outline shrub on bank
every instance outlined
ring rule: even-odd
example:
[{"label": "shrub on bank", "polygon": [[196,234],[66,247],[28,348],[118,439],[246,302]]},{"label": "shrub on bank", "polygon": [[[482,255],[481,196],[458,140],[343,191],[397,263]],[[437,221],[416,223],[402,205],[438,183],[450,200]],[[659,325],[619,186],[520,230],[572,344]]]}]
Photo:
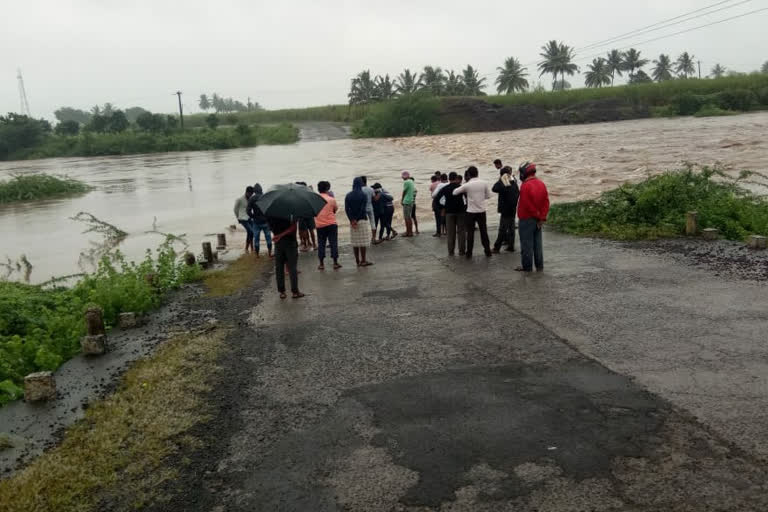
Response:
[{"label": "shrub on bank", "polygon": [[[107,327],[116,325],[119,314],[128,311],[144,313],[158,306],[167,292],[199,277],[199,269],[179,261],[170,245],[166,243],[158,249],[154,257],[149,249],[145,258],[141,263],[127,262],[119,252],[103,258],[96,272],[86,276],[71,288],[47,288],[19,283],[0,281],[0,404],[20,397],[24,376],[35,371],[54,370],[79,352],[79,338],[85,334],[84,311],[90,305],[97,305],[103,309]],[[149,274],[154,275],[151,281],[145,278]]]},{"label": "shrub on bank", "polygon": [[388,102],[372,105],[369,113],[362,122],[354,127],[353,134],[362,137],[382,137],[416,135],[437,133],[437,114],[440,103],[439,98],[418,94],[412,94]]},{"label": "shrub on bank", "polygon": [[616,189],[605,192],[596,200],[556,204],[552,206],[549,222],[553,227],[572,234],[602,236],[615,239],[628,240],[678,236],[684,233],[687,211],[698,211],[700,226],[718,228],[723,236],[732,240],[742,240],[751,234],[768,234],[768,199],[754,195],[741,188],[738,183],[716,169],[704,168],[699,173],[690,169],[662,174],[633,185],[624,185]]},{"label": "shrub on bank", "polygon": [[35,174],[31,175],[15,175],[10,180],[0,181],[0,204],[18,201],[55,198],[86,193],[92,188],[80,181],[66,177],[61,177],[44,174]]}]

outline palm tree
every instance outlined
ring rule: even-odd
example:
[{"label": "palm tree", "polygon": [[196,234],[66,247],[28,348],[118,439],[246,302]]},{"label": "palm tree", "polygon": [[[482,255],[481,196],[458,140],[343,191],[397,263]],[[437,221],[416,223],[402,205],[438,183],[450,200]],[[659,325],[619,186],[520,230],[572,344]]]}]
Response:
[{"label": "palm tree", "polygon": [[465,90],[461,75],[457,75],[453,70],[448,71],[443,84],[442,93],[447,96],[460,96],[465,94]]},{"label": "palm tree", "polygon": [[495,81],[498,93],[510,94],[519,91],[525,91],[529,86],[528,80],[525,78],[528,74],[525,67],[524,69],[515,57],[508,57],[504,63],[504,67],[497,67],[499,75]]},{"label": "palm tree", "polygon": [[629,77],[631,82],[635,69],[640,69],[649,63],[648,59],[643,59],[639,56],[641,52],[631,47],[627,52],[624,53],[624,69],[629,71]]},{"label": "palm tree", "polygon": [[711,76],[714,78],[720,78],[724,76],[726,72],[726,68],[720,64],[718,63],[712,68],[711,72]]},{"label": "palm tree", "polygon": [[395,94],[395,87],[388,74],[387,73],[384,77],[378,76],[374,79],[374,88],[373,95],[375,100],[382,101],[394,98]]},{"label": "palm tree", "polygon": [[611,84],[611,77],[606,60],[601,57],[599,58],[593,59],[592,63],[588,66],[588,70],[585,74],[585,85],[588,87],[601,87],[605,85]]},{"label": "palm tree", "polygon": [[422,79],[424,89],[429,90],[433,95],[438,96],[444,94],[444,89],[446,77],[440,67],[425,66],[421,77]]},{"label": "palm tree", "polygon": [[372,102],[375,98],[376,87],[373,80],[371,78],[369,70],[365,70],[352,79],[350,91],[348,95],[350,105],[359,104],[365,105]]},{"label": "palm tree", "polygon": [[562,76],[562,81],[561,88],[565,88],[565,74],[571,76],[579,69],[577,65],[572,62],[574,54],[574,49],[560,42],[551,39],[546,45],[541,48],[543,52],[539,55],[544,59],[537,65],[540,72],[540,76],[550,72],[553,76],[553,90],[555,90],[558,75]]},{"label": "palm tree", "polygon": [[660,54],[658,58],[653,61],[654,67],[652,71],[652,78],[658,82],[669,80],[673,78],[672,71],[673,73],[673,67],[669,55],[664,54]]},{"label": "palm tree", "polygon": [[679,56],[677,60],[675,69],[679,76],[687,79],[691,75],[695,73],[694,56],[688,54],[688,52],[685,52]]},{"label": "palm tree", "polygon": [[767,61],[765,62],[764,62],[761,68],[761,73],[766,74],[768,74],[768,61]]},{"label": "palm tree", "polygon": [[469,65],[462,71],[462,75],[461,79],[464,86],[464,94],[471,96],[482,96],[486,94],[481,90],[486,87],[485,84],[486,78],[480,78],[476,69]]},{"label": "palm tree", "polygon": [[607,53],[606,58],[606,66],[611,75],[611,84],[613,87],[615,76],[617,73],[621,78],[624,65],[624,56],[618,49],[614,49]]},{"label": "palm tree", "polygon": [[201,94],[199,100],[199,106],[201,110],[206,111],[211,108],[211,104],[206,94]]},{"label": "palm tree", "polygon": [[397,78],[396,91],[398,94],[403,95],[414,93],[422,87],[422,80],[418,73],[412,73],[407,67]]}]

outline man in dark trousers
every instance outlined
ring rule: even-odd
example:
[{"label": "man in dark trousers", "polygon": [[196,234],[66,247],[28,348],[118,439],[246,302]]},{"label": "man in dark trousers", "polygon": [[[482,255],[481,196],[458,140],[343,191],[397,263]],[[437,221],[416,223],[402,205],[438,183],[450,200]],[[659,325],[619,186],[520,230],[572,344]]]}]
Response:
[{"label": "man in dark trousers", "polygon": [[492,255],[487,229],[486,208],[486,201],[491,198],[490,188],[486,182],[478,178],[479,174],[478,169],[474,166],[470,166],[467,170],[469,181],[451,192],[455,196],[466,194],[467,208],[465,216],[467,233],[466,234],[466,250],[465,257],[471,260],[474,243],[474,237],[475,225],[479,227],[481,242],[485,252],[486,257],[491,257]]},{"label": "man in dark trousers", "polygon": [[546,221],[550,206],[547,189],[543,182],[536,177],[536,164],[527,162],[519,167],[521,181],[520,194],[518,207],[519,231],[521,250],[521,266],[516,268],[517,271],[532,272],[534,264],[538,272],[543,271],[542,225]]},{"label": "man in dark trousers", "polygon": [[447,247],[449,256],[453,256],[456,246],[456,241],[458,237],[458,249],[459,255],[465,255],[466,239],[465,241],[466,227],[465,215],[466,207],[464,195],[453,195],[453,190],[457,189],[461,185],[462,177],[455,172],[451,172],[448,176],[449,184],[439,189],[435,198],[439,204],[442,199],[445,201],[441,205],[441,211],[447,231]]},{"label": "man in dark trousers", "polygon": [[494,244],[493,252],[499,253],[503,244],[507,244],[507,251],[514,252],[515,248],[515,218],[519,195],[519,189],[515,179],[512,175],[512,170],[508,165],[500,169],[500,179],[492,186],[492,191],[498,195],[498,212],[500,215],[500,220],[497,239]]}]

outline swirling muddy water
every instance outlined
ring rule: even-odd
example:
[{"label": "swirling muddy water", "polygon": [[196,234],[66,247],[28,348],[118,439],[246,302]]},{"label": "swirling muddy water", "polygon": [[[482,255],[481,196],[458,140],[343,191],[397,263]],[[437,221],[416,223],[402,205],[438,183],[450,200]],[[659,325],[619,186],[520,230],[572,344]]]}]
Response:
[{"label": "swirling muddy water", "polygon": [[[706,165],[720,163],[733,172],[746,168],[768,174],[768,112],[728,117],[659,119],[511,131],[377,140],[305,140],[324,137],[316,127],[304,131],[305,138],[297,144],[221,151],[157,154],[122,157],[56,159],[0,163],[0,180],[16,173],[61,173],[87,182],[95,189],[86,195],[73,198],[11,204],[0,207],[0,259],[15,261],[23,254],[33,264],[32,283],[82,271],[79,255],[101,241],[97,235],[83,233],[84,226],[70,218],[84,210],[130,233],[119,247],[130,259],[140,259],[147,248],[155,248],[163,238],[149,231],[184,234],[193,252],[199,252],[201,240],[216,240],[211,234],[226,231],[233,247],[242,244],[242,230],[230,234],[225,228],[235,222],[232,210],[235,198],[250,184],[258,181],[267,188],[273,184],[303,180],[312,184],[327,178],[340,201],[350,188],[354,176],[365,174],[399,196],[401,188],[400,171],[408,168],[417,178],[420,220],[428,222],[432,215],[428,208],[428,177],[436,170],[463,170],[472,163],[480,168],[482,178],[495,179],[496,173],[490,162],[497,157],[512,165],[528,159],[537,163],[554,201],[590,198],[621,183],[641,181],[648,175],[680,167],[685,161]],[[10,278],[21,279],[20,272]]]}]

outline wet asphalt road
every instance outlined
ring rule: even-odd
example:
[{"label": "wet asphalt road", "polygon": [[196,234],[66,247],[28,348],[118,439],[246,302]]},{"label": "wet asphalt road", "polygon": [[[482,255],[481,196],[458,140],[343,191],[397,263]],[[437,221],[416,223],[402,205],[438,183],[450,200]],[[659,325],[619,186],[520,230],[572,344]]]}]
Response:
[{"label": "wet asphalt road", "polygon": [[199,510],[341,510],[636,511],[765,510],[768,505],[766,405],[768,301],[765,285],[741,281],[726,281],[706,271],[613,244],[546,233],[546,273],[523,276],[512,271],[519,256],[508,254],[470,261],[448,258],[440,241],[426,235],[373,248],[374,267],[356,270],[350,254],[343,253],[344,270],[317,272],[313,254],[300,257],[300,285],[309,296],[300,301],[279,301],[270,281],[257,306],[259,291],[249,290],[235,302],[243,327],[230,340],[234,349],[227,363],[230,395],[226,410],[235,418],[219,436],[215,469],[200,478]]}]

